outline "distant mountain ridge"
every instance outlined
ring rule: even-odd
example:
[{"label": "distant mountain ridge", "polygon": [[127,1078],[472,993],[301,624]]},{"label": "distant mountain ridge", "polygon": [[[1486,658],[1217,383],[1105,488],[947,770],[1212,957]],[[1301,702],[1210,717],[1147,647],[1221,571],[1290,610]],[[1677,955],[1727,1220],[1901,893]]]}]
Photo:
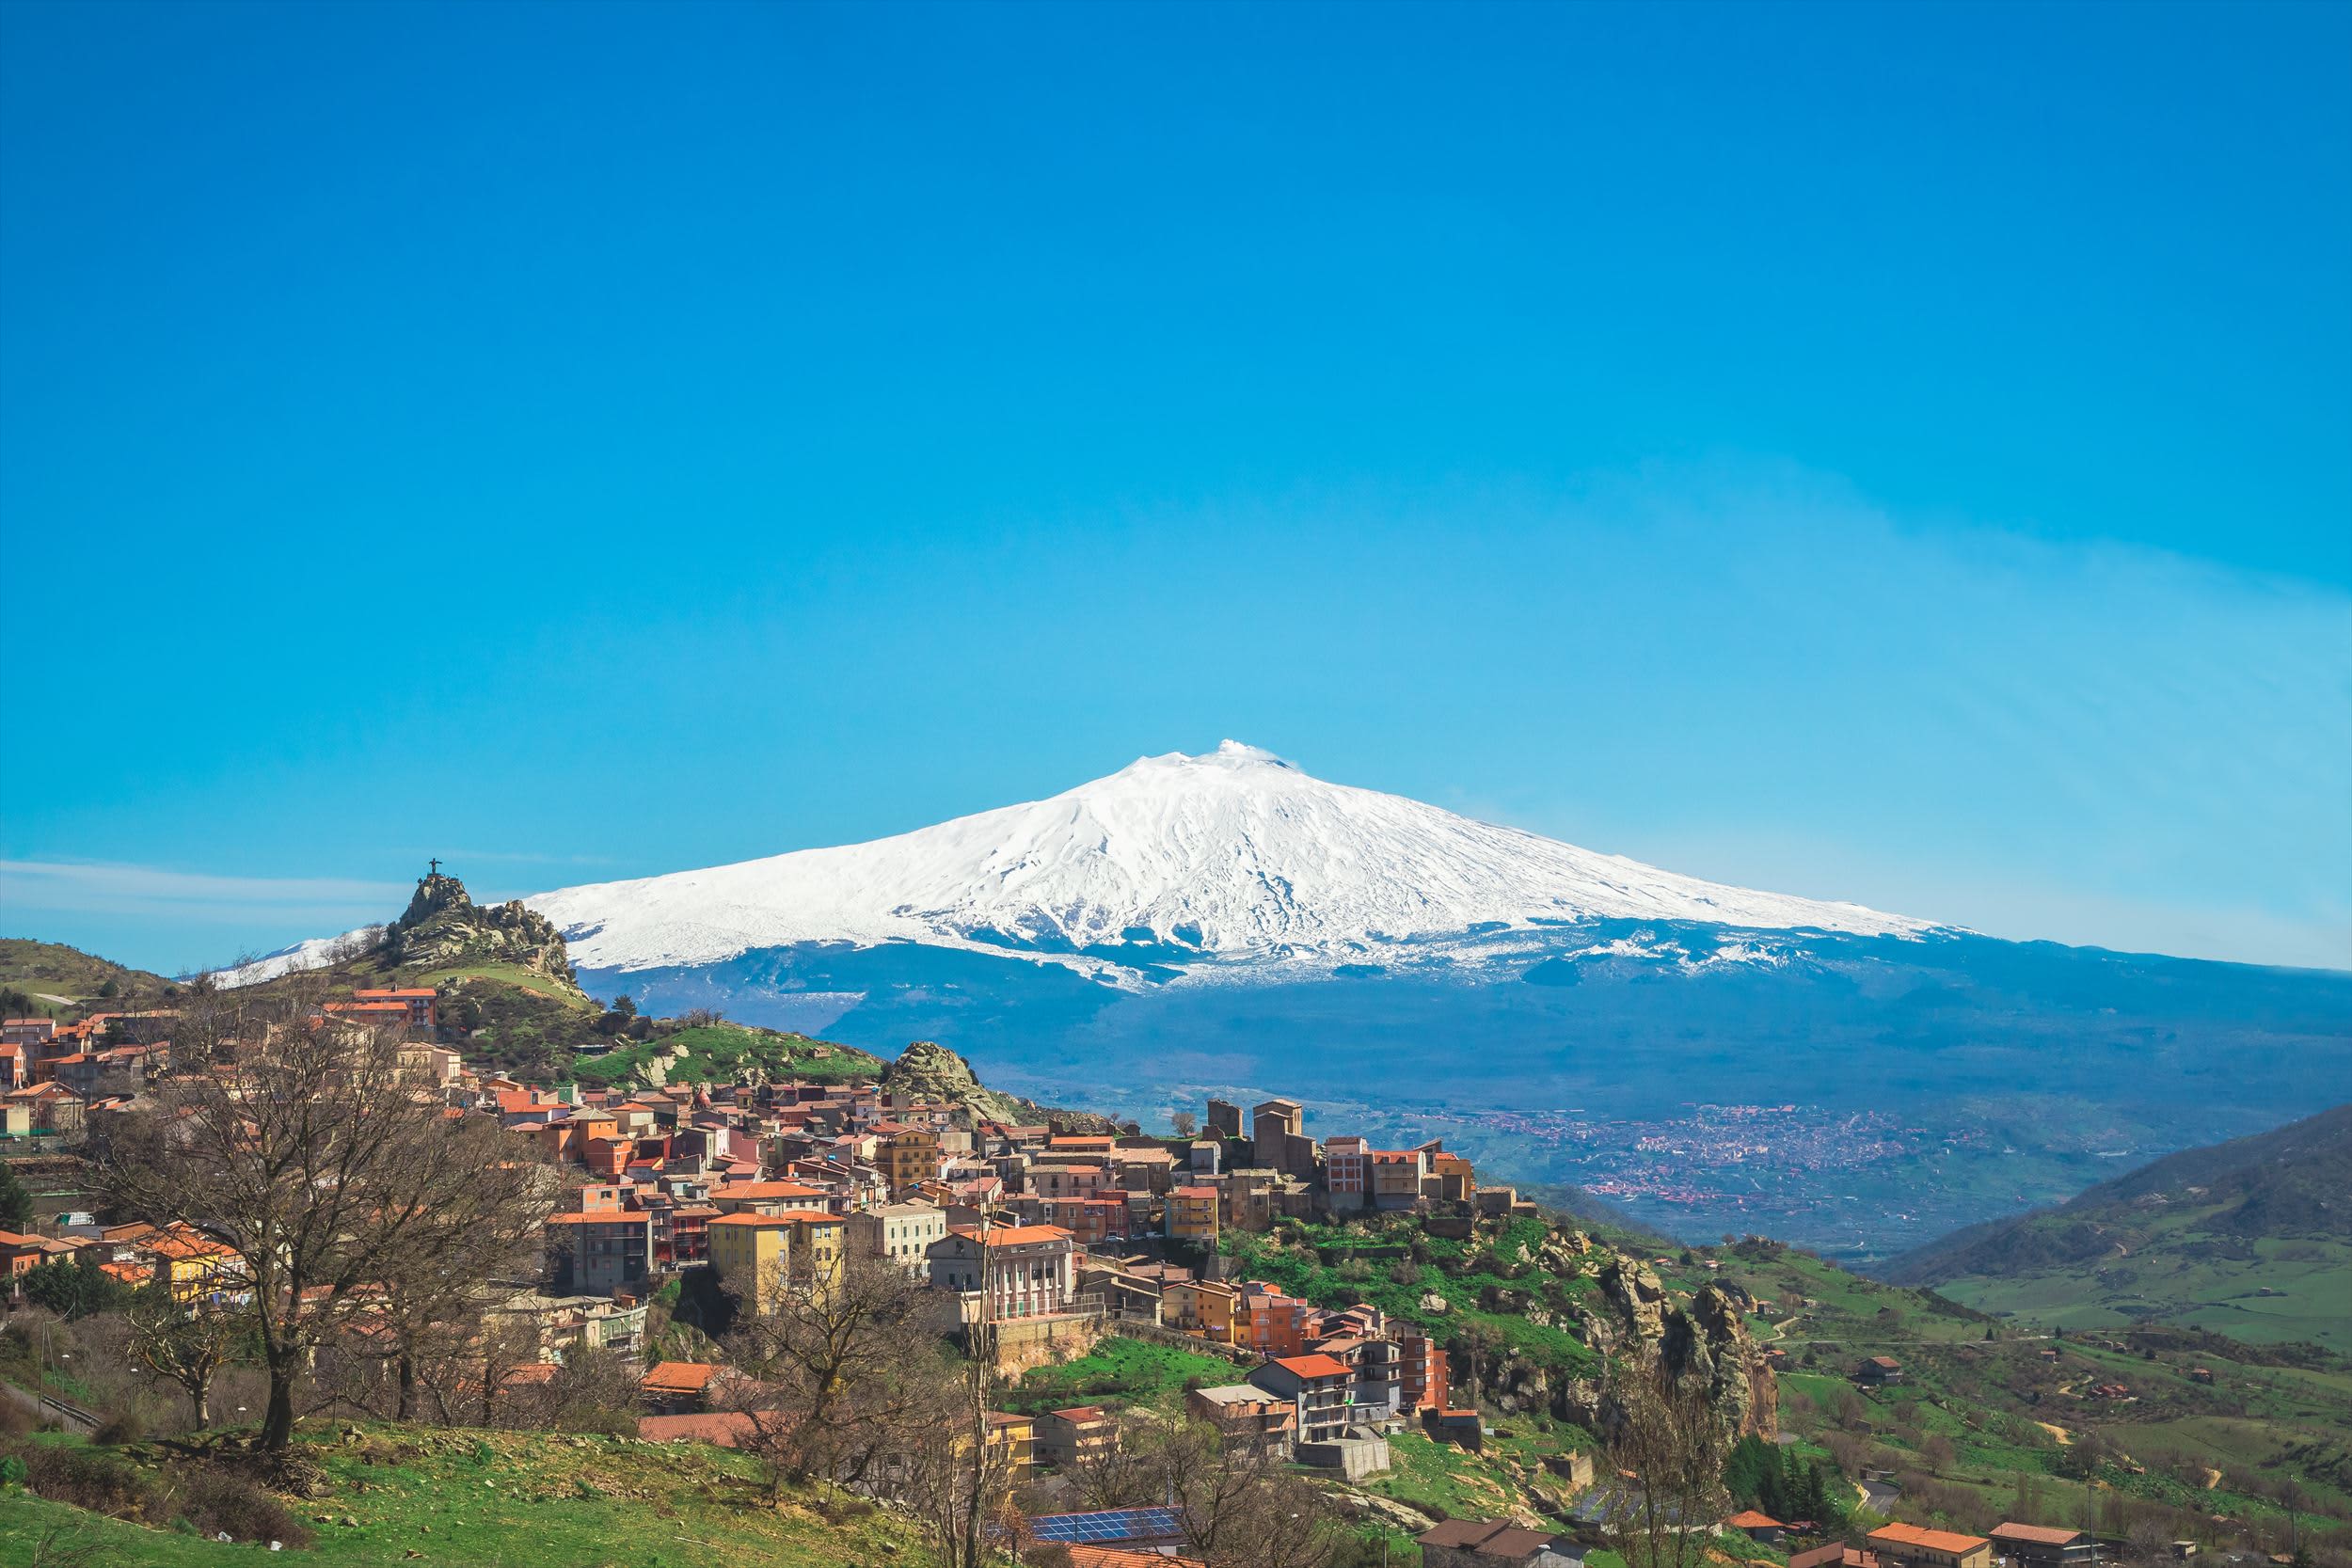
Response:
[{"label": "distant mountain ridge", "polygon": [[2336,1348],[2352,1343],[2352,1103],[2265,1132],[2167,1156],[2044,1211],[1974,1226],[1893,1259],[1883,1272],[1897,1283],[1931,1285],[1970,1305],[2087,1323],[2101,1311],[2121,1322],[2142,1317],[2175,1318],[2252,1339],[2270,1338],[2264,1319],[2290,1316],[2289,1304],[2332,1307],[2346,1331]]}]

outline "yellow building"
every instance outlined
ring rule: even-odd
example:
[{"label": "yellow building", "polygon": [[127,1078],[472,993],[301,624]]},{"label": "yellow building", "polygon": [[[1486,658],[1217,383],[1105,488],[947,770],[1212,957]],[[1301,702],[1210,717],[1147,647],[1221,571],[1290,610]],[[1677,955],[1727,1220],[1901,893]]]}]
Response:
[{"label": "yellow building", "polygon": [[230,1291],[235,1287],[234,1252],[226,1245],[204,1237],[191,1227],[176,1224],[136,1243],[138,1250],[152,1261],[153,1282],[165,1286],[177,1301],[193,1302],[212,1292]]},{"label": "yellow building", "polygon": [[1168,1195],[1166,1212],[1167,1232],[1170,1237],[1195,1240],[1214,1244],[1217,1238],[1220,1195],[1217,1187],[1203,1185],[1185,1185],[1173,1188]]},{"label": "yellow building", "polygon": [[1034,1465],[1036,1428],[1033,1418],[1017,1414],[990,1412],[987,1446],[993,1450],[1004,1450],[1012,1481],[1017,1485],[1027,1481]]},{"label": "yellow building", "polygon": [[769,1313],[783,1291],[799,1289],[822,1289],[838,1276],[846,1246],[847,1221],[841,1216],[803,1210],[775,1214],[741,1212],[715,1217],[708,1224],[709,1259],[719,1281],[739,1292],[746,1307],[756,1314]]},{"label": "yellow building", "polygon": [[941,1164],[940,1139],[935,1130],[892,1125],[878,1146],[877,1162],[885,1176],[893,1197],[903,1196],[924,1182],[937,1179]]},{"label": "yellow building", "polygon": [[1163,1323],[1186,1332],[1197,1332],[1215,1342],[1232,1343],[1236,1293],[1234,1287],[1218,1281],[1188,1280],[1168,1283],[1162,1294]]}]

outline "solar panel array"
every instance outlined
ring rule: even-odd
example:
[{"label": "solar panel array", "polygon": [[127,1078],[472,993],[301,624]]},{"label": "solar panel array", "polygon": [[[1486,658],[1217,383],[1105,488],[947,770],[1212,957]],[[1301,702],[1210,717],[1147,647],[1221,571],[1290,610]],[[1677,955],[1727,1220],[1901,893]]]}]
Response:
[{"label": "solar panel array", "polygon": [[1179,1510],[1168,1506],[1033,1517],[1029,1522],[1029,1532],[1039,1543],[1098,1544],[1179,1536],[1182,1532]]}]

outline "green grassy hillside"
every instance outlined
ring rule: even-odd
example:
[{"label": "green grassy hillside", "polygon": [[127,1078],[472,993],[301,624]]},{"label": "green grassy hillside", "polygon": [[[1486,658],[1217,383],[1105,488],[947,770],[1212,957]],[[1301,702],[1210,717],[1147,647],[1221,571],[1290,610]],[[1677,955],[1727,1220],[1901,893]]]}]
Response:
[{"label": "green grassy hillside", "polygon": [[771,1507],[748,1459],[704,1446],[580,1436],[372,1426],[303,1445],[326,1473],[325,1495],[293,1503],[296,1518],[315,1532],[314,1544],[272,1557],[252,1543],[217,1543],[185,1531],[119,1521],[28,1495],[21,1486],[0,1484],[0,1568],[31,1568],[44,1560],[151,1564],[157,1568],[202,1568],[266,1560],[359,1568],[419,1562],[504,1568],[611,1568],[724,1562],[814,1568],[929,1560],[911,1522],[850,1498],[790,1494]]},{"label": "green grassy hillside", "polygon": [[107,999],[158,996],[172,985],[165,977],[131,968],[63,944],[24,938],[0,938],[0,986],[25,993],[41,1011],[66,1011],[66,1005],[97,999],[111,987]]},{"label": "green grassy hillside", "polygon": [[883,1065],[880,1059],[855,1049],[803,1036],[720,1022],[659,1032],[647,1040],[626,1040],[606,1054],[580,1057],[570,1069],[580,1083],[602,1086],[642,1078],[653,1063],[675,1052],[683,1053],[668,1060],[668,1081],[728,1083],[752,1070],[774,1080],[796,1079],[811,1082],[866,1082],[880,1077]]},{"label": "green grassy hillside", "polygon": [[2098,1186],[2056,1208],[1964,1230],[1897,1259],[1885,1271],[1895,1280],[1933,1285],[1944,1294],[1991,1312],[2065,1328],[2106,1327],[2154,1320],[2195,1325],[2254,1343],[2298,1341],[2352,1349],[2352,1112],[2348,1104],[2266,1133],[2177,1154]]}]

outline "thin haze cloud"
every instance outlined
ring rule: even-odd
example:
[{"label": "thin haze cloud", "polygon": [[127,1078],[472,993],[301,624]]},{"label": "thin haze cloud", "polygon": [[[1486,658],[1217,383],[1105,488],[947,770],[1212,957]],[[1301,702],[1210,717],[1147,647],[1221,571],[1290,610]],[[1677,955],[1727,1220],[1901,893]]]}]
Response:
[{"label": "thin haze cloud", "polygon": [[[1603,806],[1633,842],[1598,846],[1806,895],[1842,896],[2010,935],[2249,960],[2342,967],[2352,961],[2352,594],[2120,544],[2063,544],[1986,528],[1906,528],[1825,478],[1790,473],[1769,483],[1720,474],[1613,496],[1603,510],[1642,519],[1610,549],[1579,551],[1580,603],[1608,602],[1613,637],[1629,620],[1650,620],[1677,646],[1655,656],[1691,674],[1668,689],[1692,722],[1687,736],[1653,736],[1649,774],[1661,780],[1659,810]],[[1594,802],[1580,789],[1567,804],[1526,800],[1516,819],[1562,837],[1596,832]],[[1839,831],[1804,818],[1835,793]]]}]

